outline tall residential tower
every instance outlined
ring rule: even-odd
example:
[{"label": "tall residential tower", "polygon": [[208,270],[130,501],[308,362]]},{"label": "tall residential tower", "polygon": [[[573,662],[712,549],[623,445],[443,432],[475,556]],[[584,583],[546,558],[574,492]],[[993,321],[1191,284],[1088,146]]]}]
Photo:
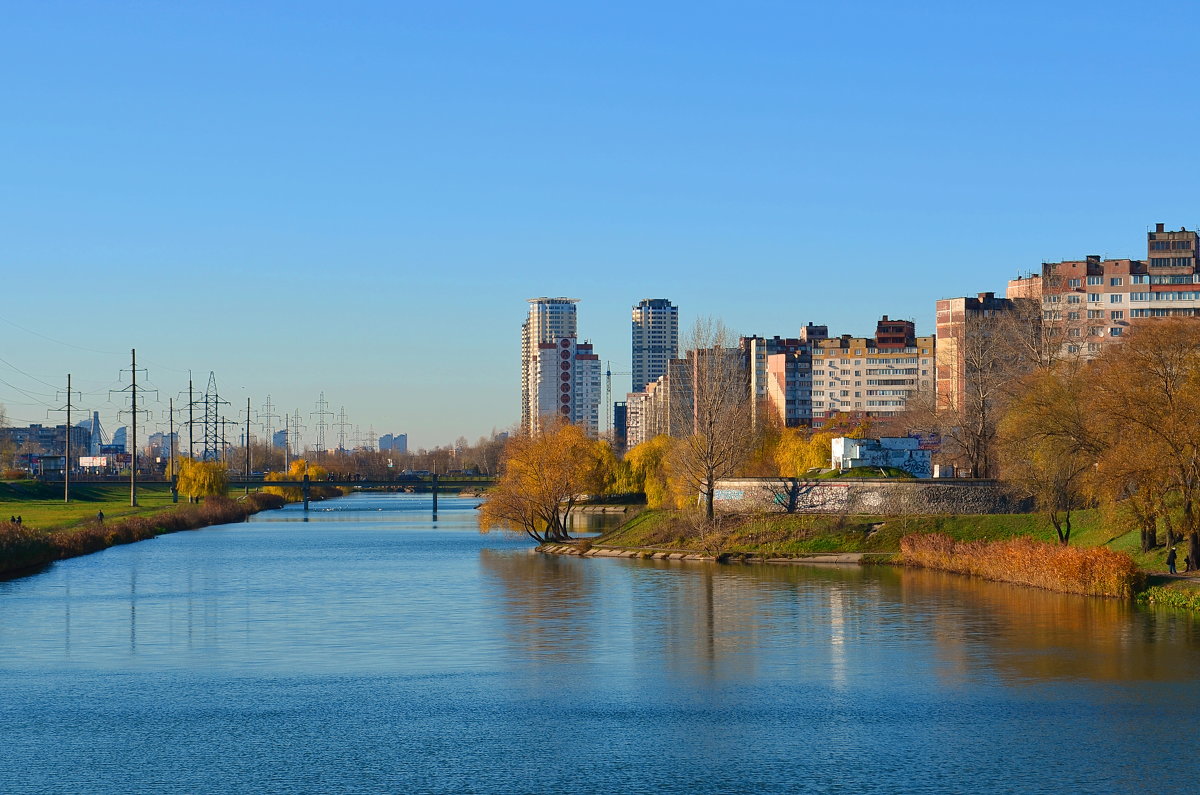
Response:
[{"label": "tall residential tower", "polygon": [[535,431],[541,418],[552,415],[582,427],[590,436],[598,433],[598,409],[600,397],[600,362],[589,343],[579,343],[577,337],[576,298],[543,298],[529,299],[530,306],[528,316],[522,327],[522,431],[529,432]]},{"label": "tall residential tower", "polygon": [[678,309],[668,299],[644,299],[632,309],[632,392],[643,391],[646,386],[667,372],[667,363],[678,356],[679,334]]}]

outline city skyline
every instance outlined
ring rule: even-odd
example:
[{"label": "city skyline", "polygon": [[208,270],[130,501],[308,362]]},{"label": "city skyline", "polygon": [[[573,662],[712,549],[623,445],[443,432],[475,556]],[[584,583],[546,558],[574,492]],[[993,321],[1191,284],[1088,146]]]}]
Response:
[{"label": "city skyline", "polygon": [[[1009,279],[1052,261],[1142,256],[1141,234],[1158,222],[1195,229],[1200,212],[1186,184],[1153,178],[1162,161],[1186,172],[1196,108],[1175,102],[1169,124],[1156,124],[1164,93],[1190,65],[1183,49],[1160,46],[1161,18],[1187,30],[1200,19],[1192,4],[1165,4],[1152,14],[1113,3],[923,11],[862,3],[817,10],[770,3],[750,9],[612,6],[601,12],[534,3],[417,10],[367,3],[348,13],[301,4],[287,16],[230,5],[155,8],[115,3],[63,11],[35,6],[11,8],[0,54],[22,123],[0,126],[0,143],[13,153],[0,199],[0,252],[7,300],[0,303],[0,398],[13,422],[53,423],[67,372],[110,428],[119,425],[108,394],[133,347],[163,401],[214,370],[234,406],[271,397],[281,411],[310,413],[321,391],[361,427],[408,432],[413,450],[511,428],[520,391],[513,337],[529,295],[578,295],[595,352],[616,371],[628,371],[628,307],[647,296],[667,296],[681,308],[681,332],[700,316],[717,316],[739,334],[795,336],[808,322],[867,336],[880,315],[915,320],[920,334],[933,333],[935,300],[1002,290]],[[1080,39],[1133,54],[1131,58],[1076,58],[1063,43]],[[462,338],[476,351],[469,368],[445,352]],[[629,390],[628,377],[614,377],[613,399]],[[854,29],[854,48],[828,32]],[[1068,197],[1100,190],[1103,203]]]}]

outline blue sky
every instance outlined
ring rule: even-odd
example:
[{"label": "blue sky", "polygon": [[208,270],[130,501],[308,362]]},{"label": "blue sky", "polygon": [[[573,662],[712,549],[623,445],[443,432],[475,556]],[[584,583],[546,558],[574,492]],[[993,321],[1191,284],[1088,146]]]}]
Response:
[{"label": "blue sky", "polygon": [[697,315],[717,315],[738,332],[793,335],[807,321],[828,323],[833,333],[869,333],[877,316],[910,317],[931,334],[935,299],[995,289],[1043,261],[1093,254],[1141,257],[1150,224],[1197,227],[1194,34],[1200,9],[1184,3],[596,3],[8,3],[0,40],[0,398],[14,420],[46,421],[54,384],[71,371],[106,419],[116,410],[106,394],[135,346],[163,400],[213,371],[234,406],[265,399],[309,415],[320,392],[365,430],[408,432],[414,445],[432,446],[506,427],[518,418],[519,328],[529,296],[580,297],[580,330],[618,372],[629,369],[628,308],[643,297],[671,297],[687,325]]}]

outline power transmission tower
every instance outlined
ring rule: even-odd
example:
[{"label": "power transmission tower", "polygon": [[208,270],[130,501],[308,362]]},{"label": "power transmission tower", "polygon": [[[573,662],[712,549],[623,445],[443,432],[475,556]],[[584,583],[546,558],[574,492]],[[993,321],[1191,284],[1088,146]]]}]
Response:
[{"label": "power transmission tower", "polygon": [[64,457],[64,489],[63,496],[65,504],[70,502],[70,481],[72,450],[72,420],[73,396],[81,394],[73,391],[71,386],[72,380],[71,374],[67,374],[66,389],[66,402],[63,408],[50,410],[54,412],[65,411],[66,415],[66,427]]},{"label": "power transmission tower", "polygon": [[208,461],[219,461],[223,458],[224,444],[224,421],[220,414],[220,407],[229,403],[220,399],[215,378],[215,373],[210,371],[208,383],[202,402],[204,411],[203,416],[203,431],[201,460]]},{"label": "power transmission tower", "polygon": [[328,404],[322,391],[315,405],[316,410],[309,415],[316,418],[316,438],[314,447],[315,455],[318,461],[323,459],[325,451],[325,433],[327,425],[326,417],[332,417],[333,413],[328,410]]},{"label": "power transmission tower", "polygon": [[349,426],[346,417],[345,407],[343,405],[339,410],[337,423],[336,421],[332,426],[337,429],[338,449],[345,452],[346,436],[346,430]]},{"label": "power transmission tower", "polygon": [[307,427],[302,424],[301,412],[296,408],[292,417],[291,433],[295,433],[295,439],[291,446],[294,454],[298,458],[303,454],[303,447],[301,443],[301,431]]},{"label": "power transmission tower", "polygon": [[[136,364],[136,349],[131,349],[131,366],[129,370],[131,377],[130,385],[120,390],[110,390],[110,394],[114,392],[128,393],[131,405],[128,412],[123,411],[118,413],[129,413],[131,420],[130,432],[127,438],[127,445],[131,456],[130,477],[130,507],[137,507],[137,421],[139,413],[144,414],[149,414],[148,410],[138,410],[138,397],[141,392],[153,392],[157,395],[157,390],[148,390],[137,385],[137,374],[139,370]],[[143,368],[140,372],[147,372]]]},{"label": "power transmission tower", "polygon": [[372,424],[368,430],[368,434],[365,440],[364,448],[369,451],[375,451],[378,438]]},{"label": "power transmission tower", "polygon": [[276,408],[272,402],[271,396],[268,395],[259,414],[259,423],[263,430],[268,445],[273,445],[274,421],[279,420],[280,416],[274,413]]}]

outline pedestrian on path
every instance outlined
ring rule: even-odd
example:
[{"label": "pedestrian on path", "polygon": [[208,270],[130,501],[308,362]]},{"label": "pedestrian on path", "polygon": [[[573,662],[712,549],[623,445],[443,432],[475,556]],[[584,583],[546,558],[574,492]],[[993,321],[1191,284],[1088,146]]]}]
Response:
[{"label": "pedestrian on path", "polygon": [[1169,551],[1166,557],[1166,562],[1168,566],[1169,573],[1176,574],[1176,562],[1177,556],[1175,547],[1172,547]]},{"label": "pedestrian on path", "polygon": [[102,510],[98,510],[97,516],[97,520],[99,523],[103,523],[105,518]]}]

